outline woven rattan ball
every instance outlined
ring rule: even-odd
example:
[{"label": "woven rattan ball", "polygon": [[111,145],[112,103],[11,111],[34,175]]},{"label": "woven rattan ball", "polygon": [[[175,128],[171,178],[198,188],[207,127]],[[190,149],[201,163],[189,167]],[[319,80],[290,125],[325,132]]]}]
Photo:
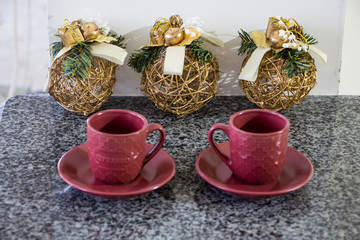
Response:
[{"label": "woven rattan ball", "polygon": [[219,68],[216,60],[214,57],[211,62],[203,63],[195,60],[189,50],[186,50],[184,62],[184,66],[182,75],[164,75],[163,72],[165,55],[165,51],[161,55],[153,64],[146,68],[142,76],[141,89],[147,98],[154,102],[159,109],[176,114],[180,117],[191,113],[200,109],[200,108],[214,97],[217,91],[217,84],[219,77]]},{"label": "woven rattan ball", "polygon": [[49,80],[49,93],[54,99],[57,102],[63,107],[68,110],[74,112],[84,115],[88,115],[101,107],[105,103],[106,103],[113,91],[116,79],[115,79],[117,68],[117,64],[99,57],[93,57],[89,73],[89,77],[85,79],[82,79],[76,76],[72,77],[63,77],[62,61],[65,57],[64,55],[55,60],[50,69]]},{"label": "woven rattan ball", "polygon": [[[256,104],[261,108],[276,111],[287,109],[298,103],[307,96],[316,84],[316,69],[313,58],[307,53],[307,59],[311,61],[311,70],[297,75],[291,78],[288,77],[284,69],[286,63],[283,59],[273,56],[272,51],[268,51],[264,56],[260,64],[257,78],[254,82],[243,80],[239,80],[240,87],[250,101]],[[243,68],[249,57],[249,56],[243,61],[242,68]]]}]

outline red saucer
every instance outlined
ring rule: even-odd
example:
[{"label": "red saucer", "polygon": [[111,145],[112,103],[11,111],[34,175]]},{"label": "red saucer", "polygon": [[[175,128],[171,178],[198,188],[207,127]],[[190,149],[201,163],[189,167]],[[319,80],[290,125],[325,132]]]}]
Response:
[{"label": "red saucer", "polygon": [[[87,144],[86,143],[72,149],[63,155],[58,164],[58,172],[64,181],[73,187],[90,194],[107,199],[126,199],[150,192],[162,186],[171,180],[175,173],[176,166],[172,157],[162,149],[145,165],[136,179],[130,183],[121,185],[111,185],[103,183],[95,177],[89,165]],[[150,151],[153,145],[149,144],[146,144],[146,151]]]},{"label": "red saucer", "polygon": [[[306,184],[311,178],[313,174],[313,167],[308,158],[298,151],[290,147],[288,147],[287,155],[282,173],[277,181],[273,183],[262,185],[250,185],[238,179],[225,164],[215,153],[211,148],[204,150],[198,157],[196,161],[196,168],[198,173],[205,181],[214,186],[237,197],[247,199],[261,199],[268,198],[287,193],[300,188]],[[219,143],[218,146],[224,154],[230,155],[229,142]]]}]

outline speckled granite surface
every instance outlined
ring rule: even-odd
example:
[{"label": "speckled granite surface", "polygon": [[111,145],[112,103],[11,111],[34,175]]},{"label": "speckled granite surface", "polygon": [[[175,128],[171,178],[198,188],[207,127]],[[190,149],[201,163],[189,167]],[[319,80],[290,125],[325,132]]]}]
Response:
[{"label": "speckled granite surface", "polygon": [[[127,200],[115,201],[99,199],[68,186],[59,176],[56,168],[59,158],[68,150],[86,141],[86,117],[67,112],[46,94],[17,96],[6,101],[0,124],[0,239],[208,239],[360,239],[360,97],[324,96],[310,96],[294,107],[281,112],[289,118],[291,125],[289,145],[304,153],[314,164],[314,176],[306,186],[291,193],[267,200],[242,200],[227,194],[206,183],[197,173],[195,167],[196,157],[209,146],[206,133],[214,122],[226,123],[232,113],[245,109],[257,107],[243,97],[217,97],[197,113],[178,119],[172,115],[165,115],[144,97],[112,97],[102,109],[121,108],[137,111],[147,117],[150,122],[157,122],[163,125],[167,133],[164,149],[173,157],[177,165],[175,177],[166,185],[148,194]],[[226,141],[225,137],[219,133],[218,138]]]}]

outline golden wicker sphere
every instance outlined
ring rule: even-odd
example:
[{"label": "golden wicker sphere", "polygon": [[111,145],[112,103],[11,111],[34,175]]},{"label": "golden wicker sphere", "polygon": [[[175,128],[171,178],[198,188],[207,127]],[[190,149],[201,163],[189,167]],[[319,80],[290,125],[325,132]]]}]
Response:
[{"label": "golden wicker sphere", "polygon": [[215,96],[217,89],[217,83],[219,79],[219,70],[218,63],[214,57],[211,62],[203,63],[196,61],[188,49],[187,48],[185,55],[184,66],[182,75],[164,75],[163,73],[165,54],[165,50],[161,55],[153,64],[146,68],[142,76],[141,89],[147,98],[154,102],[159,109],[176,114],[181,117],[198,110]]},{"label": "golden wicker sphere", "polygon": [[[311,61],[311,71],[302,73],[289,78],[284,70],[286,63],[283,59],[273,56],[272,51],[268,51],[264,56],[260,64],[257,78],[254,82],[243,80],[239,80],[240,87],[250,101],[256,104],[261,108],[276,111],[287,109],[298,103],[307,96],[316,84],[316,69],[313,58],[308,54],[306,54],[307,59]],[[250,56],[248,56],[243,62],[241,70],[244,66]]]},{"label": "golden wicker sphere", "polygon": [[113,91],[116,79],[117,64],[99,57],[93,57],[89,71],[89,77],[85,79],[82,79],[76,76],[72,77],[63,77],[62,61],[66,55],[65,54],[54,61],[50,69],[49,80],[49,93],[54,99],[57,102],[63,107],[68,110],[74,112],[84,115],[88,115],[101,107],[105,103],[106,103]]}]

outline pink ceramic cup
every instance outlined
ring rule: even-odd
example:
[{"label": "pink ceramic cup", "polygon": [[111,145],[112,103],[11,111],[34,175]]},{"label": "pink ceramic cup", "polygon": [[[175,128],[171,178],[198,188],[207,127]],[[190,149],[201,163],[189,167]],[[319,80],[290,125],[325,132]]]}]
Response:
[{"label": "pink ceramic cup", "polygon": [[[145,164],[154,157],[161,148],[165,140],[165,132],[162,126],[156,123],[149,124],[146,118],[140,114],[132,111],[126,110],[115,109],[113,110],[107,110],[96,113],[87,119],[87,135],[89,160],[91,168],[95,176],[102,181],[111,184],[122,184],[130,182],[136,178]],[[156,145],[147,154],[145,151],[145,145],[148,135],[155,130],[160,131],[160,136]]]},{"label": "pink ceramic cup", "polygon": [[[217,123],[212,126],[209,131],[208,136],[210,144],[215,153],[221,158],[239,179],[251,184],[263,184],[270,183],[277,180],[280,175],[284,165],[288,146],[289,121],[286,117],[279,113],[267,110],[256,109],[246,110],[233,114],[230,118],[229,125],[221,124]],[[229,139],[230,149],[230,157],[221,152],[213,140],[213,133],[217,130],[223,130]]]}]

